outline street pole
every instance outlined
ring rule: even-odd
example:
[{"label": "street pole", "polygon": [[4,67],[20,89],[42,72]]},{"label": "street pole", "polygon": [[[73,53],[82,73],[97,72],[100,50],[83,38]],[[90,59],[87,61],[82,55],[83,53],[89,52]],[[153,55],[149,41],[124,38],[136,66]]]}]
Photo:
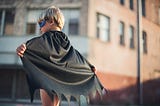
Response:
[{"label": "street pole", "polygon": [[141,65],[143,64],[141,64],[143,60],[142,58],[143,54],[142,43],[141,45],[142,41],[142,37],[141,32],[142,32],[141,28],[142,30],[141,25],[142,25],[141,23],[142,13],[142,9],[141,0],[137,0],[137,80],[138,94],[138,102],[141,106],[143,103],[143,88],[142,73],[142,67]]}]

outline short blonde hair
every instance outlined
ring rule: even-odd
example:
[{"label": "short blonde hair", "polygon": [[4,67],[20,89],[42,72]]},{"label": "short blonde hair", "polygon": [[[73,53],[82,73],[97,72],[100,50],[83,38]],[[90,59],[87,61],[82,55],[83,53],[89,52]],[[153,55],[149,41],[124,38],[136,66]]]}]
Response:
[{"label": "short blonde hair", "polygon": [[41,22],[43,20],[51,21],[52,20],[56,23],[57,27],[59,27],[62,31],[65,21],[64,16],[60,9],[54,6],[52,6],[46,9],[46,10],[42,12],[38,20],[38,22]]}]

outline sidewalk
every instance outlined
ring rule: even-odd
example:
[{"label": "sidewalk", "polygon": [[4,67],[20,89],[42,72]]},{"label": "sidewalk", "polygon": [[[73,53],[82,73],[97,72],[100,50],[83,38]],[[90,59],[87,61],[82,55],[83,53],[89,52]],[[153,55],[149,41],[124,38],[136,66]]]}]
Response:
[{"label": "sidewalk", "polygon": [[[8,103],[0,103],[0,106],[43,106],[40,104],[33,104],[35,103],[31,104],[22,104]],[[76,102],[72,102],[71,101],[70,106],[78,106],[80,105]],[[62,106],[68,106],[68,102],[64,101],[63,101],[61,105]],[[103,105],[87,105],[83,104],[80,106],[105,106]]]}]

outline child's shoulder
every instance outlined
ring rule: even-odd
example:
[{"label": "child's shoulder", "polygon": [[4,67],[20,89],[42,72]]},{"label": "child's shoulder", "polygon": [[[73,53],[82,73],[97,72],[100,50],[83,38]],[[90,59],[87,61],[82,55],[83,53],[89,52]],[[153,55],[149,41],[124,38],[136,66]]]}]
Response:
[{"label": "child's shoulder", "polygon": [[41,36],[37,36],[35,37],[34,37],[30,39],[26,42],[26,45],[37,44],[35,43],[40,42]]}]

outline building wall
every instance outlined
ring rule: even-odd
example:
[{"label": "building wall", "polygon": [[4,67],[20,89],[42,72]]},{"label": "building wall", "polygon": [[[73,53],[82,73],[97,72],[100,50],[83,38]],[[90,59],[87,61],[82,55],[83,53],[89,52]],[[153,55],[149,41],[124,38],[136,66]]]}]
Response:
[{"label": "building wall", "polygon": [[153,1],[149,0],[146,0],[146,18],[152,22],[158,25],[159,26],[160,26],[159,15],[158,10],[159,12],[160,4],[160,0],[151,0]]},{"label": "building wall", "polygon": [[142,63],[143,65],[143,75],[144,81],[153,79],[158,78],[160,77],[160,61],[159,63],[160,57],[159,53],[160,51],[160,34],[159,36],[160,31],[160,27],[146,19],[143,19],[143,29],[147,32],[148,52],[148,53],[143,55],[142,59],[143,59]]},{"label": "building wall", "polygon": [[[8,105],[12,105],[13,102],[17,104],[29,104],[30,102],[29,98],[30,99],[24,71],[21,65],[21,61],[20,60],[16,54],[15,49],[16,51],[16,47],[22,43],[35,36],[29,35],[26,34],[27,20],[30,10],[36,10],[36,12],[40,12],[39,11],[47,8],[52,5],[55,5],[61,9],[65,9],[69,10],[78,9],[79,12],[80,10],[81,17],[78,17],[80,22],[79,23],[79,34],[76,36],[72,36],[68,35],[72,45],[78,50],[86,57],[88,56],[88,45],[87,30],[87,24],[86,26],[87,18],[87,8],[88,2],[85,0],[33,0],[12,0],[12,2],[6,1],[0,1],[0,13],[1,15],[1,11],[8,9],[13,10],[15,10],[15,15],[14,22],[12,23],[14,27],[12,35],[10,35],[0,34],[0,86],[0,90],[1,88],[0,94],[0,105],[4,105],[2,103],[11,103]],[[40,105],[41,101],[40,103],[39,93],[36,93],[34,103],[33,105]],[[32,14],[34,19],[35,18],[35,14]],[[0,20],[0,27],[1,25],[2,24]],[[83,4],[83,9],[82,7]],[[0,19],[1,21],[1,16]]]},{"label": "building wall", "polygon": [[[137,28],[136,30],[137,24],[136,1],[134,0],[134,8],[132,11],[129,7],[129,0],[125,0],[125,4],[121,5],[118,0],[101,0],[101,2],[98,0],[90,0],[89,7],[89,15],[88,30],[88,34],[90,38],[89,59],[96,67],[100,76],[100,78],[103,83],[108,89],[112,91],[116,89],[122,92],[122,89],[130,89],[128,95],[127,92],[123,92],[124,95],[119,96],[115,94],[119,98],[125,99],[121,101],[117,99],[112,95],[112,102],[116,102],[120,103],[123,101],[123,103],[131,103],[131,105],[133,101],[138,104],[138,95],[132,95],[133,91],[138,93],[137,79],[138,78],[137,65]],[[157,13],[159,5],[160,5],[159,0],[149,1],[151,0],[146,0],[146,16],[142,18],[142,31],[146,31],[147,35],[147,53],[143,53],[143,48],[142,43],[143,45],[142,34],[141,37],[140,45],[141,54],[140,52],[141,66],[141,74],[140,78],[142,85],[146,86],[153,86],[147,82],[160,78],[160,65],[159,61],[160,55],[158,54],[160,49],[159,48],[160,43],[159,36],[160,27],[158,24],[158,14]],[[96,14],[97,12],[102,14],[110,18],[110,41],[106,42],[102,41],[96,37],[97,30],[96,29]],[[155,91],[152,96],[149,91],[150,87],[143,88],[143,93],[144,103],[157,103],[157,99],[155,99],[160,97],[160,96],[156,93],[160,91],[156,89],[160,88],[158,86],[154,86]],[[125,25],[125,45],[123,46],[119,44],[119,21],[123,21]],[[135,48],[130,50],[129,43],[129,26],[132,25],[135,29]],[[155,98],[149,101],[148,101],[150,97]],[[153,81],[154,84],[158,83]]]},{"label": "building wall", "polygon": [[[92,23],[89,28],[89,36],[91,37],[90,56],[90,60],[94,62],[99,70],[103,70],[106,72],[108,71],[112,73],[116,73],[123,74],[131,76],[136,77],[136,51],[137,45],[133,50],[129,48],[129,40],[128,29],[129,25],[133,25],[135,29],[136,27],[136,17],[135,12],[134,12],[130,10],[126,9],[120,5],[113,3],[115,2],[110,1],[102,0],[102,2],[99,2],[95,0],[96,1],[92,4],[97,6],[94,7],[96,8],[92,8],[94,16],[92,15],[93,18],[91,23]],[[96,23],[96,14],[97,12],[101,13],[109,17],[110,17],[111,21],[110,22],[110,35],[111,39],[110,42],[105,42],[98,40],[97,41],[96,34],[96,27],[95,29]],[[119,45],[119,22],[122,21],[125,23],[125,46]],[[122,67],[121,63],[126,64],[124,68],[124,66]],[[113,70],[115,71],[110,71]]]}]

